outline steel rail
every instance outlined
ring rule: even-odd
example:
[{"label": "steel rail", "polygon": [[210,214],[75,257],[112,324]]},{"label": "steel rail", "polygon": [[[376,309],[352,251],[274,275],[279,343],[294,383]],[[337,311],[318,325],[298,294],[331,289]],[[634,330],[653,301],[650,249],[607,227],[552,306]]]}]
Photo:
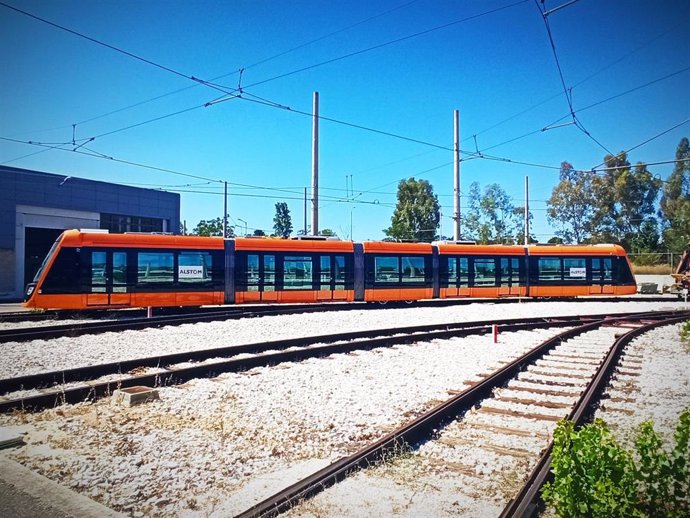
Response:
[{"label": "steel rail", "polygon": [[[386,307],[392,308],[403,307],[441,307],[479,303],[492,303],[496,304],[553,302],[559,300],[571,302],[656,302],[677,301],[676,297],[651,295],[646,297],[608,296],[558,297],[545,299],[539,298],[511,297],[491,298],[458,298],[417,300],[410,303],[403,301],[392,301],[385,303]],[[95,320],[113,320],[122,317],[134,319],[146,317],[146,308],[123,308],[122,309],[66,310],[21,311],[0,313],[0,323],[26,322],[91,318]],[[159,316],[177,317],[199,315],[229,310],[246,310],[258,313],[269,308],[275,309],[278,304],[243,304],[197,307],[155,307],[155,313]],[[279,307],[299,312],[303,310],[314,311],[344,311],[362,309],[377,309],[384,305],[374,302],[346,302],[334,301],[332,302],[297,304],[280,304]]]},{"label": "steel rail", "polygon": [[[625,346],[638,336],[658,327],[679,323],[687,320],[690,315],[669,317],[645,324],[622,335],[615,341],[594,377],[590,382],[579,400],[567,417],[577,428],[590,421],[605,389],[608,384]],[[521,490],[508,504],[498,518],[532,518],[541,505],[540,492],[542,486],[553,477],[550,470],[553,445],[553,440],[544,452]]]},{"label": "steel rail", "polygon": [[[419,325],[407,327],[404,331],[398,328],[392,328],[311,336],[289,339],[182,352],[108,363],[12,377],[0,380],[0,395],[21,390],[32,390],[78,382],[88,381],[98,377],[109,375],[123,375],[137,368],[158,368],[189,361],[202,362],[211,358],[227,357],[243,354],[259,354],[274,350],[282,350],[295,347],[305,347],[315,344],[369,339],[367,343],[353,343],[362,349],[414,341],[448,338],[454,336],[487,333],[492,325],[497,324],[501,331],[510,330],[532,326],[542,327],[546,325],[552,327],[572,325],[577,322],[606,318],[607,314],[590,316],[559,316],[547,318],[538,317],[530,319],[518,318],[498,320]],[[395,336],[393,340],[383,338]]]},{"label": "steel rail", "polygon": [[64,336],[75,337],[90,334],[96,334],[129,330],[138,330],[173,325],[226,320],[264,316],[339,310],[331,304],[291,306],[233,306],[220,310],[216,308],[208,312],[197,312],[178,315],[169,315],[150,317],[140,317],[73,324],[62,324],[53,326],[29,327],[0,330],[0,344],[12,341],[23,341],[58,338]]},{"label": "steel rail", "polygon": [[[562,341],[602,326],[635,318],[645,319],[662,318],[668,313],[647,314],[619,316],[615,318],[597,320],[573,329],[568,330],[544,342],[527,353],[461,393],[425,413],[413,421],[384,436],[380,439],[350,456],[345,457],[288,487],[236,516],[236,518],[248,518],[271,517],[287,510],[301,500],[312,496],[344,479],[348,474],[378,461],[390,452],[394,452],[403,444],[413,445],[431,439],[443,425],[463,414],[490,395],[495,388],[502,386],[517,375],[526,365],[537,360]],[[676,318],[686,319],[690,315],[687,311],[682,318],[674,311]]]},{"label": "steel rail", "polygon": [[[291,361],[301,361],[309,358],[407,343],[489,333],[493,324],[499,325],[500,331],[511,331],[549,327],[562,327],[572,325],[574,321],[582,321],[582,317],[560,317],[553,321],[543,318],[527,319],[512,319],[497,323],[490,321],[418,326],[402,331],[397,328],[316,336],[190,352],[154,357],[17,377],[0,380],[0,393],[10,393],[14,391],[39,390],[43,387],[50,387],[39,394],[29,395],[0,401],[0,413],[17,409],[34,411],[67,403],[75,403],[110,395],[114,389],[141,385],[154,386],[169,386],[200,377],[214,377],[222,373],[243,371],[248,369]],[[121,375],[135,368],[144,366],[163,368],[161,372],[131,376],[105,382],[89,381],[97,376]],[[186,367],[165,369],[164,365],[189,361],[191,357],[202,359],[222,357],[223,354],[232,356],[219,362],[201,363]],[[258,356],[236,359],[231,358],[242,353],[252,353]],[[68,383],[82,383],[77,387],[63,387]],[[338,343],[313,347],[313,344],[338,342]],[[275,349],[282,352],[261,354]]]}]

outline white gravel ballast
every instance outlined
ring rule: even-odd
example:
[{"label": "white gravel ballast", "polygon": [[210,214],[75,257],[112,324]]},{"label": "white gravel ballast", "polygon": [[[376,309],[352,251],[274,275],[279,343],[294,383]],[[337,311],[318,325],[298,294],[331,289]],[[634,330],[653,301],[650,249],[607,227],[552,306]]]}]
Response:
[{"label": "white gravel ballast", "polygon": [[[495,345],[490,336],[460,338],[343,354],[197,380],[176,387],[160,388],[160,400],[130,409],[112,405],[107,401],[62,407],[39,414],[0,415],[0,425],[25,434],[26,446],[12,451],[11,457],[34,470],[130,516],[229,516],[245,510],[273,493],[394,429],[464,388],[464,382],[494,369],[562,330],[504,333]],[[42,343],[8,344],[11,352],[1,360],[2,377],[151,355],[310,335],[431,323],[483,320],[489,315],[506,318],[653,310],[681,308],[681,303],[537,303],[394,309],[268,317],[56,340]],[[388,509],[404,517],[421,507],[395,503],[399,480],[386,478]],[[412,502],[430,502],[437,490],[419,488]],[[449,510],[462,515],[469,502],[449,503]],[[342,507],[355,509],[345,501]]]}]

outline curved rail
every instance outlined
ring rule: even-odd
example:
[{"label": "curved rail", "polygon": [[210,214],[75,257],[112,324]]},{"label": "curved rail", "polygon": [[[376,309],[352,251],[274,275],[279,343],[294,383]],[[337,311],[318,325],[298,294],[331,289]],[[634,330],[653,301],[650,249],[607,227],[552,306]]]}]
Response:
[{"label": "curved rail", "polygon": [[[315,357],[358,350],[364,350],[420,341],[489,333],[495,323],[501,332],[548,327],[561,327],[575,325],[583,321],[605,318],[601,316],[590,317],[569,316],[565,317],[499,320],[414,326],[405,329],[393,328],[315,336],[178,353],[15,377],[0,380],[0,394],[22,391],[48,389],[38,394],[0,401],[0,412],[17,409],[36,410],[65,403],[74,403],[111,394],[113,389],[140,385],[163,386],[176,384],[200,377],[213,377],[225,372],[235,372],[290,361],[299,361]],[[200,362],[225,356],[223,361],[178,368],[172,368],[155,373],[129,376],[123,374],[138,368],[158,368],[190,361]],[[110,379],[106,382],[90,382],[99,376],[123,375],[121,379]],[[77,387],[64,388],[67,383],[87,383]],[[254,354],[258,356],[242,358],[232,358],[240,354]],[[263,355],[267,351],[281,351]],[[313,344],[325,344],[314,348]]]},{"label": "curved rail", "polygon": [[[408,424],[386,435],[380,439],[350,456],[345,457],[292,485],[236,516],[240,518],[271,517],[287,510],[301,500],[312,496],[342,480],[351,473],[383,458],[388,452],[394,452],[403,444],[415,444],[432,438],[439,428],[467,411],[491,394],[494,389],[501,386],[514,377],[528,364],[534,362],[563,341],[606,324],[627,321],[633,318],[637,320],[654,320],[674,318],[678,320],[686,319],[690,316],[690,312],[684,312],[681,317],[677,311],[669,313],[650,313],[621,316],[614,318],[597,320],[566,331],[546,341],[494,373],[494,374],[427,412]],[[607,357],[606,366],[612,361]],[[599,379],[601,375],[597,374],[594,379]]]},{"label": "curved rail", "polygon": [[[381,305],[377,303],[365,303],[328,302],[324,303],[292,304],[256,304],[220,306],[188,307],[154,307],[155,317],[190,317],[221,313],[225,311],[244,311],[255,314],[272,311],[278,308],[295,313],[310,311],[344,311],[362,309],[380,309]],[[410,303],[398,301],[386,302],[386,308],[408,307],[441,307],[479,303],[503,304],[531,302],[536,303],[547,301],[561,300],[571,302],[658,302],[677,301],[674,296],[641,296],[628,297],[610,297],[604,296],[552,298],[548,299],[508,297],[493,299],[471,298],[459,298],[420,300]],[[124,309],[84,310],[73,311],[69,310],[20,311],[0,313],[0,323],[37,322],[56,320],[84,319],[105,320],[129,320],[144,319],[147,314],[146,309],[136,308]]]},{"label": "curved rail", "polygon": [[[664,326],[686,321],[689,315],[683,316],[674,316],[645,324],[619,337],[614,343],[601,366],[583,394],[566,419],[573,421],[577,428],[590,421],[603,392],[608,384],[621,354],[625,346],[638,336],[658,327]],[[501,513],[500,518],[525,518],[534,516],[541,503],[539,492],[541,488],[551,477],[551,452],[553,448],[553,442],[551,442],[539,461],[521,490],[509,503]]]}]

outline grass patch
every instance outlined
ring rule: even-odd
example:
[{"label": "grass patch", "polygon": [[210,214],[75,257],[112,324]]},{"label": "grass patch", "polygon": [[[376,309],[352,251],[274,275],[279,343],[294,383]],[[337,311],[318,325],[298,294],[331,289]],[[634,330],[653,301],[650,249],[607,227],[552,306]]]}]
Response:
[{"label": "grass patch", "polygon": [[672,267],[668,265],[637,265],[633,263],[632,265],[633,273],[636,275],[670,275],[674,271]]}]

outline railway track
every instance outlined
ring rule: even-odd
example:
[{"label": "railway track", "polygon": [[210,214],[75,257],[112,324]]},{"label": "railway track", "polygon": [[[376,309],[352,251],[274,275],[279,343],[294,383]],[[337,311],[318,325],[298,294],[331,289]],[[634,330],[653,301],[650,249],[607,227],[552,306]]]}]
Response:
[{"label": "railway track", "polygon": [[[0,313],[0,323],[28,323],[77,320],[95,320],[84,324],[62,324],[54,327],[56,333],[67,332],[81,334],[104,332],[109,331],[108,326],[121,322],[128,322],[138,326],[148,322],[150,327],[165,325],[176,325],[198,321],[223,320],[227,314],[229,319],[242,314],[249,316],[329,311],[341,311],[382,308],[382,303],[349,303],[329,302],[327,303],[201,307],[196,308],[167,307],[154,309],[155,316],[147,318],[147,309],[119,309],[84,311],[48,310],[37,312],[24,311]],[[480,299],[474,298],[426,300],[408,302],[389,302],[384,305],[388,308],[403,307],[440,307],[480,303],[503,304],[531,302],[538,303],[543,299],[524,299],[512,297],[496,299]],[[636,301],[653,302],[663,302],[676,301],[675,297],[663,296],[635,297],[598,297],[565,298],[561,300],[572,302],[632,302]],[[0,330],[0,342],[10,340],[9,336],[13,330]],[[99,331],[99,326],[103,326],[103,331]],[[54,335],[46,334],[48,338]]]},{"label": "railway track", "polygon": [[115,389],[142,385],[149,386],[165,386],[177,384],[199,377],[214,377],[225,372],[236,372],[258,367],[334,354],[429,340],[490,333],[495,323],[501,332],[550,327],[564,327],[604,318],[604,314],[580,317],[575,316],[436,324],[407,327],[404,331],[396,328],[323,335],[171,354],[8,378],[0,380],[0,413],[17,409],[34,410],[53,407],[65,403],[74,403],[110,395]]},{"label": "railway track", "polygon": [[[635,369],[635,358],[620,364],[623,348],[633,338],[655,327],[686,320],[690,317],[690,312],[658,312],[595,320],[570,329],[546,341],[523,356],[473,384],[470,388],[433,408],[410,423],[389,433],[354,454],[337,461],[255,505],[237,516],[242,518],[274,516],[287,510],[342,480],[352,473],[375,464],[409,446],[416,449],[416,455],[423,455],[446,470],[472,473],[474,468],[471,464],[472,453],[484,449],[498,454],[533,460],[544,447],[547,453],[541,457],[524,487],[503,511],[502,517],[530,517],[537,507],[539,489],[548,477],[550,461],[549,433],[531,431],[524,421],[535,420],[551,423],[552,427],[565,416],[579,424],[591,415],[614,369]],[[519,436],[522,444],[521,448],[472,436],[471,430],[480,428],[489,431],[494,437]],[[497,426],[483,417],[498,414],[511,417],[511,427]],[[480,403],[482,407],[460,423],[454,421]],[[456,449],[463,453],[458,456]]]},{"label": "railway track", "polygon": [[[219,310],[215,308],[210,311],[202,311],[190,313],[163,315],[151,317],[135,317],[93,322],[65,324],[35,327],[22,327],[0,330],[0,343],[25,341],[56,338],[64,336],[72,337],[130,330],[137,330],[194,323],[230,320],[260,316],[292,314],[339,310],[332,304],[317,304],[315,305],[285,306],[236,306]],[[361,305],[348,309],[363,309]],[[338,305],[344,307],[350,305]]]}]

